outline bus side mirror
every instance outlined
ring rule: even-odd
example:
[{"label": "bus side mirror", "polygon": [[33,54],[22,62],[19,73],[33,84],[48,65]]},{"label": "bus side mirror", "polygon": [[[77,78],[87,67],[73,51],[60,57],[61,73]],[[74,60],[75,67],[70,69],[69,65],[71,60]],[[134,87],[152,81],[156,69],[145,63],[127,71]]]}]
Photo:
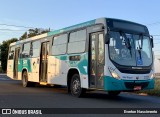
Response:
[{"label": "bus side mirror", "polygon": [[107,27],[107,34],[105,36],[105,44],[109,44],[110,42],[110,29],[111,28]]},{"label": "bus side mirror", "polygon": [[105,44],[109,44],[110,42],[110,36],[108,32],[105,37],[106,37],[105,40]]},{"label": "bus side mirror", "polygon": [[152,49],[154,46],[153,40],[153,36],[150,36],[151,44]]}]

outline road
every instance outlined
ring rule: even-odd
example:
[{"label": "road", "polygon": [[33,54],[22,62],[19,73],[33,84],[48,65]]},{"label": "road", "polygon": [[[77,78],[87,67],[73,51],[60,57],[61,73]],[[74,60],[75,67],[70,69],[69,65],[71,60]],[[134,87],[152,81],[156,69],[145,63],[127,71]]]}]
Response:
[{"label": "road", "polygon": [[[160,97],[139,95],[132,93],[121,93],[118,97],[114,98],[110,98],[105,92],[96,92],[98,91],[87,92],[86,96],[82,98],[76,98],[67,93],[67,89],[63,87],[55,88],[56,87],[40,86],[23,88],[21,82],[21,81],[12,80],[5,75],[0,75],[0,108],[160,108]],[[159,116],[158,114],[151,114],[147,116],[149,117],[154,115],[154,117]],[[106,115],[104,114],[100,114],[100,116],[102,116],[106,117]],[[124,115],[123,113],[122,117],[126,116],[127,117],[128,117],[128,114]],[[115,114],[110,114],[110,116],[115,116]],[[91,115],[94,116],[98,116],[96,115]],[[132,114],[132,116],[136,116],[134,115]],[[144,115],[139,115],[142,116]]]}]

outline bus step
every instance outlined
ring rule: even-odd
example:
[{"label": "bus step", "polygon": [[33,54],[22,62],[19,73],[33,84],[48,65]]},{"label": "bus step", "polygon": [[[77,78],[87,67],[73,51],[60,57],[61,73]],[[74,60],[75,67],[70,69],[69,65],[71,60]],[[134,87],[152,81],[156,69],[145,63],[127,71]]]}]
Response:
[{"label": "bus step", "polygon": [[40,85],[47,85],[47,82],[40,82]]}]

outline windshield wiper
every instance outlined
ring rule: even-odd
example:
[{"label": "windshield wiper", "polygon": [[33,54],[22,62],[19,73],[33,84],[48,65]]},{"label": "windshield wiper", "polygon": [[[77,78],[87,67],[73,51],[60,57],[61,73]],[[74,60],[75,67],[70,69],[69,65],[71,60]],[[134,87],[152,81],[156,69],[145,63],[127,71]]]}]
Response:
[{"label": "windshield wiper", "polygon": [[122,33],[124,38],[125,38],[125,43],[126,47],[130,50],[130,54],[132,58],[132,54],[131,49],[132,48],[130,42],[128,37],[127,39],[127,35],[126,37],[125,33]]},{"label": "windshield wiper", "polygon": [[142,38],[143,40],[143,36],[142,33],[139,37],[141,41],[141,46],[138,40],[138,48],[137,49],[140,56],[140,59],[142,59],[142,57],[141,52],[143,43]]},{"label": "windshield wiper", "polygon": [[142,49],[140,46],[139,42],[138,41],[138,45],[139,47],[137,49],[140,56],[140,59],[142,59],[141,53],[141,49]]}]

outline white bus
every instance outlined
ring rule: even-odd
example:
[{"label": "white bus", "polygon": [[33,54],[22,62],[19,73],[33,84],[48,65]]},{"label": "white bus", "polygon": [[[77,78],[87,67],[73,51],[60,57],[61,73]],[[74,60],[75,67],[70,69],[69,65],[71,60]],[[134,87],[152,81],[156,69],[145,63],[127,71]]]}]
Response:
[{"label": "white bus", "polygon": [[45,84],[60,85],[67,86],[70,93],[74,96],[79,97],[84,94],[86,90],[102,90],[107,91],[109,95],[114,96],[118,95],[122,91],[130,91],[150,89],[154,89],[153,66],[153,57],[152,53],[153,43],[153,38],[150,37],[147,27],[143,25],[136,23],[128,21],[116,19],[106,18],[97,19],[75,25],[58,30],[53,31],[37,36],[10,44],[9,50],[7,70],[7,75],[13,79],[22,80],[23,87],[34,86],[35,83]]}]

